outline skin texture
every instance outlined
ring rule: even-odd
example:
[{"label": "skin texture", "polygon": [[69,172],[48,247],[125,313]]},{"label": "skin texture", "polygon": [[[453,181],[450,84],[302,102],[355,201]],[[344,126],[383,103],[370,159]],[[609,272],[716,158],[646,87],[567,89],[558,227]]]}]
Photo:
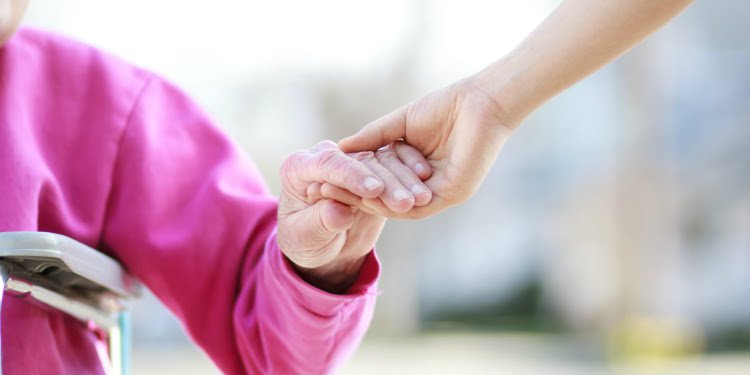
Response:
[{"label": "skin texture", "polygon": [[29,0],[0,0],[0,46],[2,46],[15,32],[17,30]]},{"label": "skin texture", "polygon": [[[382,205],[401,212],[407,212],[415,206],[429,203],[431,194],[428,188],[422,183],[420,175],[426,178],[430,175],[429,168],[416,172],[402,162],[395,153],[387,149],[374,152],[362,152],[348,155],[343,153],[333,141],[324,141],[307,150],[299,151],[289,156],[281,167],[282,185],[278,214],[278,245],[305,280],[322,289],[335,293],[342,293],[355,281],[364,257],[373,247],[382,230],[386,219],[379,215],[369,214],[339,201],[323,197],[326,188],[336,187],[339,194],[346,197],[365,197]],[[405,154],[413,158],[411,162],[428,164],[419,152],[409,146],[401,145]],[[364,182],[368,177],[381,182],[377,187],[369,188]],[[403,192],[401,200],[395,200],[398,190]],[[417,195],[412,194],[411,190],[417,190]]]},{"label": "skin texture", "polygon": [[505,143],[524,118],[551,97],[613,60],[663,25],[693,2],[689,0],[613,0],[609,1],[587,0],[566,0],[512,52],[475,75],[419,99],[367,125],[358,133],[339,142],[340,147],[346,152],[374,150],[400,139],[419,150],[427,159],[434,173],[425,183],[434,192],[431,203],[406,212],[396,212],[365,198],[348,203],[367,211],[395,218],[424,218],[467,200],[475,193]]}]

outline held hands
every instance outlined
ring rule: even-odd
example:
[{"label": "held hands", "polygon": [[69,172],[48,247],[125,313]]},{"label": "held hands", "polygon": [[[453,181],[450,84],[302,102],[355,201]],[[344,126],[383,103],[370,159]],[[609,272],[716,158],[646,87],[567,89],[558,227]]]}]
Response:
[{"label": "held hands", "polygon": [[[279,243],[303,276],[312,279],[321,277],[337,287],[344,285],[380,232],[384,219],[373,215],[402,218],[423,218],[465,201],[475,193],[504,144],[523,118],[547,99],[605,64],[665,23],[691,2],[680,0],[667,4],[638,1],[592,8],[583,2],[565,2],[512,53],[474,76],[435,92],[367,125],[358,133],[341,141],[339,145],[344,152],[362,152],[349,159],[331,143],[321,144],[309,151],[293,155],[282,169],[284,185],[279,212]],[[594,21],[581,28],[578,15]],[[649,17],[633,17],[645,14]]]},{"label": "held hands", "polygon": [[[433,174],[424,183],[434,194],[429,204],[415,207],[409,211],[396,211],[367,196],[359,200],[346,200],[347,203],[369,212],[397,218],[423,218],[442,211],[451,206],[464,202],[474,194],[491,167],[502,147],[520,120],[510,120],[499,104],[480,85],[481,80],[470,78],[441,90],[434,92],[367,125],[356,134],[338,142],[344,152],[374,150],[387,145],[398,148],[405,143],[417,149],[428,161]],[[325,187],[323,197],[336,197],[337,190]],[[404,141],[394,144],[398,140]]]},{"label": "held hands", "polygon": [[404,213],[430,202],[433,194],[421,181],[430,177],[431,171],[427,162],[420,152],[404,144],[397,144],[391,149],[351,154],[344,154],[336,144],[330,141],[324,141],[307,150],[297,152],[289,156],[281,168],[282,184],[278,213],[278,244],[285,255],[292,263],[301,277],[310,283],[330,292],[339,293],[344,291],[355,281],[365,255],[372,249],[385,223],[385,217],[365,212],[346,202],[358,203],[364,200],[374,202],[392,212]]},{"label": "held hands", "polygon": [[386,218],[423,218],[437,213],[467,200],[475,193],[505,143],[520,120],[511,119],[479,83],[470,78],[433,93],[365,126],[360,132],[341,141],[338,146],[330,141],[320,143],[309,150],[297,152],[288,158],[281,169],[283,186],[279,209],[279,246],[303,278],[312,284],[332,292],[343,292],[353,283],[364,258],[373,246],[383,227]]}]

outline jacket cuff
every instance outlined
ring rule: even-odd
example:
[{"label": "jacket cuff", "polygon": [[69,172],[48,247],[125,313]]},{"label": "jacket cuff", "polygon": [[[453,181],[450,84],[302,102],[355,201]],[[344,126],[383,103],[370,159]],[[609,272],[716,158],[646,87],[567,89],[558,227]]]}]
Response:
[{"label": "jacket cuff", "polygon": [[339,307],[367,295],[377,295],[377,283],[380,273],[380,263],[373,248],[366,256],[360,269],[359,276],[351,287],[343,294],[334,294],[320,289],[304,281],[293,268],[291,262],[286,258],[277,243],[275,230],[269,238],[266,247],[265,259],[271,275],[280,286],[289,292],[296,301],[305,307],[319,314],[332,314]]}]

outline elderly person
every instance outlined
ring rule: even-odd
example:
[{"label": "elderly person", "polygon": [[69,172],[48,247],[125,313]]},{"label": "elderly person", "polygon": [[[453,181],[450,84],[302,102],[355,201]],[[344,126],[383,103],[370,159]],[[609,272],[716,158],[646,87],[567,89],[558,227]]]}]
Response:
[{"label": "elderly person", "polygon": [[[400,162],[399,156],[422,158],[420,153],[400,143],[391,149],[346,155],[330,140],[291,155],[281,168],[283,190],[279,201],[270,195],[253,163],[210,122],[206,115],[177,88],[154,75],[87,46],[48,33],[25,29],[16,32],[26,1],[0,0],[0,231],[45,231],[64,234],[115,257],[147,286],[178,317],[190,335],[224,373],[327,374],[351,354],[365,332],[373,311],[379,264],[372,250],[386,219],[323,197],[327,186],[335,186],[363,198],[376,199],[398,213],[429,202],[430,193],[420,180],[429,177],[429,169],[414,171]],[[2,310],[2,360],[4,374],[105,374],[104,343],[98,333],[70,316],[34,305],[23,299],[7,298]]]}]

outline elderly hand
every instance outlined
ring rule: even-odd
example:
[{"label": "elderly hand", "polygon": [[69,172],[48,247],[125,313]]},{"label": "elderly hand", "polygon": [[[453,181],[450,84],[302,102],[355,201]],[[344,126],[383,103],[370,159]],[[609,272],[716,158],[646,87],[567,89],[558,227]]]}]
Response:
[{"label": "elderly hand", "polygon": [[[471,80],[467,79],[435,92],[367,125],[355,135],[342,140],[338,143],[344,151],[349,152],[377,149],[387,145],[398,150],[407,144],[416,148],[425,156],[432,170],[431,177],[424,182],[432,192],[433,198],[429,204],[404,212],[396,212],[380,202],[364,197],[360,203],[348,202],[363,208],[389,217],[406,218],[422,218],[439,212],[451,206],[464,202],[475,193],[517,123],[505,119],[502,110],[489,94]],[[411,156],[403,161],[413,169],[418,161]],[[401,139],[405,142],[392,143]]]},{"label": "elderly hand", "polygon": [[[419,163],[423,166],[417,170],[409,168],[397,158],[377,156],[372,151],[346,155],[332,141],[324,141],[310,149],[296,152],[288,157],[281,168],[282,184],[278,213],[278,245],[303,279],[325,290],[336,293],[344,292],[355,280],[364,257],[373,247],[385,223],[385,217],[369,214],[341,202],[348,200],[358,201],[363,198],[374,201],[394,212],[406,212],[417,206],[427,204],[431,198],[431,192],[420,180],[430,175],[430,170],[426,161],[419,152],[407,146],[402,147],[400,152],[412,158],[412,165]],[[325,195],[342,198],[337,200],[324,197]]]}]

